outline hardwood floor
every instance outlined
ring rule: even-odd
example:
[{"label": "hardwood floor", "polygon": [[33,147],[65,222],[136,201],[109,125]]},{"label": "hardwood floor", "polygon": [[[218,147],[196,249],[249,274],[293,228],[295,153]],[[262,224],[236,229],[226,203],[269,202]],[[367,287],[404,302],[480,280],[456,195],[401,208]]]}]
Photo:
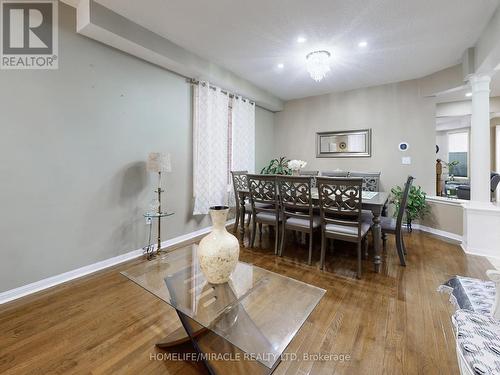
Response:
[{"label": "hardwood floor", "polygon": [[[406,268],[399,266],[394,241],[390,239],[381,274],[374,274],[371,260],[364,260],[362,280],[355,280],[356,259],[354,248],[336,242],[335,253],[327,252],[327,266],[324,272],[319,271],[318,266],[307,267],[307,249],[289,240],[282,259],[273,255],[273,244],[264,234],[262,247],[251,250],[243,248],[239,259],[326,289],[327,293],[287,349],[286,353],[297,353],[300,360],[281,362],[274,374],[457,374],[455,343],[450,318],[453,309],[446,296],[435,292],[437,286],[454,274],[485,278],[485,270],[493,268],[486,258],[465,255],[459,247],[426,234],[415,232],[406,237],[408,255]],[[151,356],[160,351],[153,345],[180,326],[173,309],[119,274],[121,270],[141,259],[36,294],[0,307],[0,374],[193,374],[204,373],[201,366],[188,362],[151,360]],[[332,353],[350,355],[347,361],[308,361],[302,359],[302,353]],[[319,262],[319,245],[317,241],[314,261]]]}]

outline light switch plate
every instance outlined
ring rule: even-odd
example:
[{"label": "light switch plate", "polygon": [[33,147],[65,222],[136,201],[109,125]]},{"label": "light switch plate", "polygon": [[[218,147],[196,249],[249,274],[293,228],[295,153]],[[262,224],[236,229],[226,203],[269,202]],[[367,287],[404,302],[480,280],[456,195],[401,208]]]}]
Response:
[{"label": "light switch plate", "polygon": [[402,157],[401,161],[403,165],[410,165],[411,163],[411,157],[407,156],[408,157]]}]

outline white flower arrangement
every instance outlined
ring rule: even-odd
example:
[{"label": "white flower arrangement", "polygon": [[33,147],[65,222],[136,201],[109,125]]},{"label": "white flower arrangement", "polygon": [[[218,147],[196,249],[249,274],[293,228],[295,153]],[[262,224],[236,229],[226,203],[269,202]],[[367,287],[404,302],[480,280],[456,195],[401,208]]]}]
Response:
[{"label": "white flower arrangement", "polygon": [[293,171],[297,171],[303,168],[307,165],[307,163],[306,161],[298,160],[290,160],[288,163],[288,168],[292,170]]}]

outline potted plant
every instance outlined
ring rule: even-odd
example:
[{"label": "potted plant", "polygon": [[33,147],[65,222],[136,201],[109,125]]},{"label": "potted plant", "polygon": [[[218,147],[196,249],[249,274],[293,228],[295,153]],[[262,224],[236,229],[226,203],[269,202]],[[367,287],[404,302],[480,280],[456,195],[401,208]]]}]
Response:
[{"label": "potted plant", "polygon": [[290,160],[285,157],[281,157],[278,159],[272,159],[266,167],[265,167],[261,170],[261,174],[269,174],[286,175],[290,175],[292,174],[291,170],[288,166],[288,164]]},{"label": "potted plant", "polygon": [[460,164],[459,161],[455,160],[456,161],[448,162],[450,163],[444,162],[446,168],[447,166],[448,170],[448,173],[450,181],[454,181],[455,177],[454,175],[455,173],[455,168]]},{"label": "potted plant", "polygon": [[[422,219],[425,215],[429,213],[430,208],[426,201],[426,194],[420,186],[411,186],[407,202],[406,213],[407,228],[411,233],[412,229],[412,221],[416,219]],[[395,204],[395,212],[394,216],[397,216],[400,206],[404,191],[404,188],[398,186],[391,188],[392,198],[391,203]]]}]

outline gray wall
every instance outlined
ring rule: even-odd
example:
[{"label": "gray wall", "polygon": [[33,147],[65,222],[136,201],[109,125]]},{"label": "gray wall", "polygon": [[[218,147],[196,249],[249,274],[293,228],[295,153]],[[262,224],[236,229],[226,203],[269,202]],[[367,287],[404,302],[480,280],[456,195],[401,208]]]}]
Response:
[{"label": "gray wall", "polygon": [[[391,186],[403,184],[409,174],[417,178],[416,184],[420,185],[430,194],[434,195],[435,167],[435,105],[433,100],[422,96],[419,80],[412,80],[398,83],[295,100],[287,102],[283,111],[276,114],[276,124],[275,137],[277,145],[275,155],[285,155],[291,159],[301,159],[308,162],[307,169],[330,170],[339,169],[361,171],[381,171],[382,190],[390,190]],[[372,128],[372,158],[316,158],[315,133],[321,131],[359,129]],[[410,145],[409,151],[403,153],[398,150],[398,144],[406,140]],[[412,165],[401,165],[401,156],[411,156]]]},{"label": "gray wall", "polygon": [[[192,217],[192,164],[191,89],[183,78],[76,34],[74,9],[60,3],[60,54],[59,71],[0,71],[0,116],[2,135],[0,139],[0,208],[0,292],[118,255],[142,247],[146,240],[146,227],[142,215],[153,195],[153,185],[156,180],[146,172],[144,161],[150,151],[171,152],[173,173],[166,176],[167,208],[177,213],[164,221],[164,239],[175,237],[211,225],[208,217]],[[257,111],[257,134],[269,134],[272,115]],[[269,151],[258,149],[257,154],[267,155]]]}]

